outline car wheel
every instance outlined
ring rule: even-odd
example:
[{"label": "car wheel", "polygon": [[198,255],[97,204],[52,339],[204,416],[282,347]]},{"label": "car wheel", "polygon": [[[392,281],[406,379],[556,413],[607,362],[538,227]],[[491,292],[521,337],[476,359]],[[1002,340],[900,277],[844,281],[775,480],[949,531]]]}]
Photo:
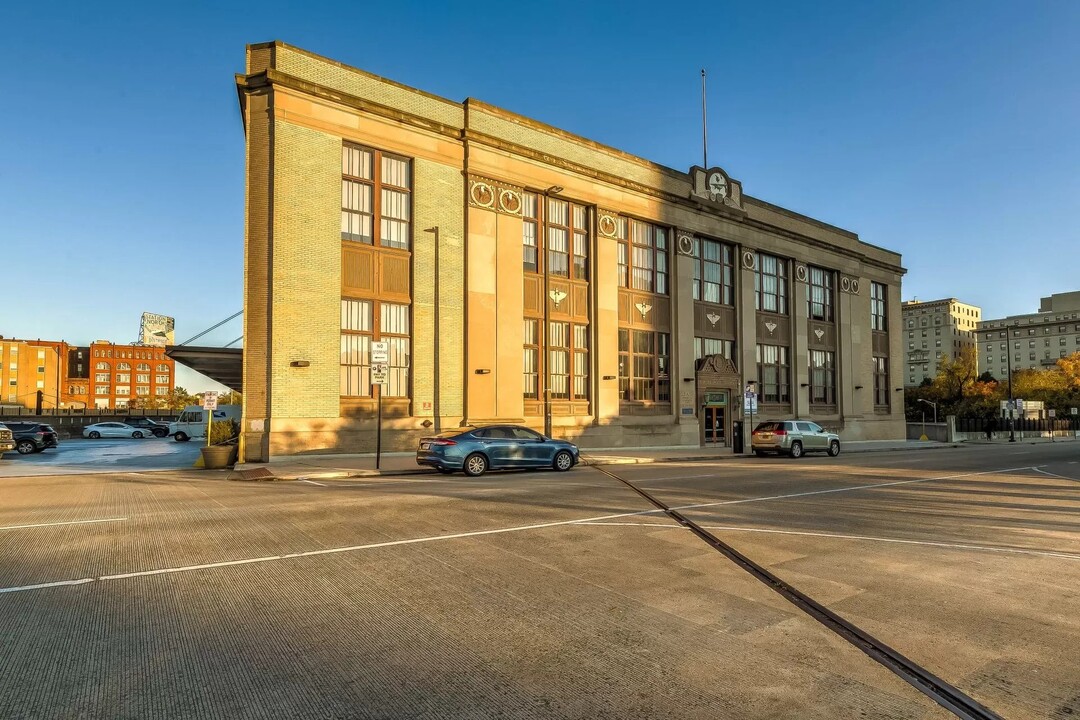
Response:
[{"label": "car wheel", "polygon": [[24,455],[33,453],[36,449],[35,445],[30,440],[22,440],[17,442],[16,447],[17,452]]},{"label": "car wheel", "polygon": [[792,443],[790,450],[790,456],[793,458],[800,458],[803,454],[803,447],[801,442],[797,441]]},{"label": "car wheel", "polygon": [[162,438],[167,435],[167,431],[163,429],[156,429],[152,431],[152,432],[155,437]]},{"label": "car wheel", "polygon": [[556,453],[553,460],[553,468],[561,472],[568,471],[573,465],[573,458],[570,452],[564,450]]},{"label": "car wheel", "polygon": [[486,457],[479,453],[475,453],[465,458],[463,469],[465,474],[472,477],[476,477],[484,474],[488,468],[488,461]]},{"label": "car wheel", "polygon": [[828,454],[833,457],[838,456],[840,452],[840,444],[838,440],[834,440],[830,442]]},{"label": "car wheel", "polygon": [[174,437],[177,442],[185,442],[189,440],[189,436],[183,432],[177,432]]},{"label": "car wheel", "polygon": [[96,431],[91,431],[91,432],[87,434],[90,439],[98,439],[101,437],[100,432]]},{"label": "car wheel", "polygon": [[135,431],[132,433],[132,437],[136,439],[140,439],[143,438],[143,433],[140,431]]}]

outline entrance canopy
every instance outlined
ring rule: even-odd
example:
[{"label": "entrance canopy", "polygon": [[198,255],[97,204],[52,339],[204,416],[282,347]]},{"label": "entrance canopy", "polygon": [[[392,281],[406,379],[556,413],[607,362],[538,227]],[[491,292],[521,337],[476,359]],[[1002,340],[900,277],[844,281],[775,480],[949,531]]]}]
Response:
[{"label": "entrance canopy", "polygon": [[165,354],[177,362],[205,375],[238,393],[242,393],[242,370],[243,348],[229,348],[182,346],[166,346]]}]

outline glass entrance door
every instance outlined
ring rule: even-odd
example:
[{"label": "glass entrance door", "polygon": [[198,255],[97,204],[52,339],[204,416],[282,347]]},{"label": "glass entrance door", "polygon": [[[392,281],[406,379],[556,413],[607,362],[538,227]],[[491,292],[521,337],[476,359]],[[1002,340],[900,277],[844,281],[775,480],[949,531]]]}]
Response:
[{"label": "glass entrance door", "polygon": [[704,442],[707,444],[725,444],[725,407],[714,407],[706,406],[703,413],[704,419]]}]

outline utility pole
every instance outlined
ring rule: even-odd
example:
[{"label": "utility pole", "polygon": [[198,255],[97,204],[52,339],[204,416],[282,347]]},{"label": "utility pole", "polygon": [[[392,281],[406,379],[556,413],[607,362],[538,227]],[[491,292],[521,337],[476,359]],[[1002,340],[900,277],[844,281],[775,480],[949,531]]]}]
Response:
[{"label": "utility pole", "polygon": [[1009,432],[1010,433],[1009,442],[1015,442],[1015,433],[1013,417],[1015,401],[1013,396],[1011,358],[1013,349],[1010,328],[1008,326],[1006,332],[1007,341],[1006,345],[1007,353],[1008,394],[1009,398],[1007,407]]}]

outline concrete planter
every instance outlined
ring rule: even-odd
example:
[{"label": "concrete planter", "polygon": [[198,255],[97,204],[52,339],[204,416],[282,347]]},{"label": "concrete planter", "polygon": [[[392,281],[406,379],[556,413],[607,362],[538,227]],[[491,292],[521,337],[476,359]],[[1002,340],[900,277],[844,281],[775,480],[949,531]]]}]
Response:
[{"label": "concrete planter", "polygon": [[223,469],[232,465],[236,462],[238,449],[236,445],[217,445],[213,446],[200,448],[205,469]]}]

